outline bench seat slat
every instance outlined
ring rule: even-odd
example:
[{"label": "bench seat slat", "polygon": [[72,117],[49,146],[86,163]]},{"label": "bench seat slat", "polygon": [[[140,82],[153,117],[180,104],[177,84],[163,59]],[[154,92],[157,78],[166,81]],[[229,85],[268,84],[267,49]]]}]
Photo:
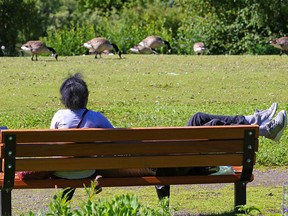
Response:
[{"label": "bench seat slat", "polygon": [[[62,130],[54,129],[49,129],[43,130],[39,129],[29,130],[6,130],[2,131],[2,134],[16,134],[17,138],[17,142],[47,142],[51,141],[60,142],[86,142],[98,140],[101,141],[109,141],[132,140],[146,140],[148,136],[150,140],[166,140],[164,139],[172,140],[187,139],[191,138],[196,139],[226,139],[229,133],[229,139],[238,139],[244,137],[244,130],[251,128],[252,129],[256,129],[259,127],[255,125],[236,125],[234,126],[215,126],[211,127],[201,126],[194,126],[192,131],[190,127],[171,127],[129,128],[101,129],[103,128],[93,129],[61,129]],[[255,136],[258,137],[258,129]]]},{"label": "bench seat slat", "polygon": [[92,158],[52,158],[32,159],[28,159],[16,160],[16,171],[52,171],[56,169],[59,170],[75,170],[92,169],[135,168],[142,168],[179,167],[207,166],[222,166],[220,165],[241,166],[243,163],[243,154],[216,154],[214,155],[188,155],[154,156],[130,157]]},{"label": "bench seat slat", "polygon": [[[242,176],[238,174],[228,175],[210,176],[212,175],[204,176],[179,176],[157,177],[152,176],[142,177],[129,177],[107,178],[103,178],[99,179],[100,186],[105,187],[131,186],[147,185],[164,185],[171,184],[169,185],[192,184],[199,184],[222,183],[229,183],[238,182]],[[94,179],[66,180],[68,179],[55,179],[29,180],[20,180],[16,176],[14,189],[52,188],[54,188],[57,184],[57,188],[76,187],[83,187],[83,185],[89,186]],[[3,181],[3,176],[0,175],[0,185]],[[251,182],[253,179],[253,174],[250,180]]]},{"label": "bench seat slat", "polygon": [[[27,157],[31,156],[35,157],[54,156],[78,156],[101,155],[108,155],[115,154],[120,155],[129,153],[132,154],[166,154],[181,153],[179,150],[183,149],[182,153],[187,152],[192,153],[202,153],[225,152],[229,153],[236,152],[243,152],[243,140],[201,140],[197,141],[164,141],[160,143],[151,142],[128,142],[98,143],[50,143],[46,143],[18,144],[16,148],[16,156],[21,157]],[[121,145],[121,148],[118,147]]]}]

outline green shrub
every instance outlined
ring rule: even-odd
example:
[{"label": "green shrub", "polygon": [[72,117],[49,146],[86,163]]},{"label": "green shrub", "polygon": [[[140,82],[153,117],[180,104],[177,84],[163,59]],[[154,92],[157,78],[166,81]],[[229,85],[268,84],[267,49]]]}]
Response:
[{"label": "green shrub", "polygon": [[51,29],[47,31],[48,36],[40,39],[46,42],[48,46],[52,47],[56,50],[59,55],[71,56],[76,55],[80,55],[84,54],[88,50],[82,46],[81,45],[91,39],[94,38],[94,31],[93,26],[89,26],[85,25],[83,26],[71,24],[71,27],[65,27],[62,29]]},{"label": "green shrub", "polygon": [[238,216],[245,216],[249,215],[247,216],[259,215],[261,214],[261,210],[258,207],[245,205],[240,205],[242,206],[237,206],[237,210],[242,213],[235,214]]},{"label": "green shrub", "polygon": [[30,211],[26,214],[22,214],[22,216],[26,215],[29,216],[42,215],[51,216],[55,215],[60,216],[91,216],[95,215],[100,216],[139,216],[137,215],[146,216],[170,216],[171,214],[167,204],[168,200],[164,200],[160,202],[159,208],[152,208],[148,206],[139,203],[137,196],[129,194],[124,194],[119,196],[115,196],[112,200],[108,200],[103,198],[95,199],[95,191],[96,185],[92,182],[90,187],[85,187],[85,189],[88,199],[82,202],[78,208],[74,209],[71,207],[71,203],[64,198],[62,198],[62,190],[58,192],[54,195],[52,200],[49,205],[50,209],[45,214],[41,209],[37,214]]}]

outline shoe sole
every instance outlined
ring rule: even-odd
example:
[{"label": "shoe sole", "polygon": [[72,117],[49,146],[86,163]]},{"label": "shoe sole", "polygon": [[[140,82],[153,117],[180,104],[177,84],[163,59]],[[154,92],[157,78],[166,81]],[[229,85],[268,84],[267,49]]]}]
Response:
[{"label": "shoe sole", "polygon": [[282,129],[281,129],[273,140],[274,141],[279,141],[287,125],[287,115],[285,111],[280,111],[284,113],[284,124]]}]

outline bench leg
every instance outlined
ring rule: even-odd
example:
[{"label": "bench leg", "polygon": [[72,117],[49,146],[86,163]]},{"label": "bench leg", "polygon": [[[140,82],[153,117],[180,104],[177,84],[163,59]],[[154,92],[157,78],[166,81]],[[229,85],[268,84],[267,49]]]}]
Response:
[{"label": "bench leg", "polygon": [[11,199],[11,190],[3,190],[2,188],[0,195],[0,201],[1,203],[0,208],[0,212],[1,216],[10,216],[12,215],[12,211],[11,208],[12,210]]},{"label": "bench leg", "polygon": [[236,207],[240,205],[246,205],[246,188],[247,182],[240,182],[242,181],[234,183],[234,207],[236,212],[237,210],[237,208]]}]

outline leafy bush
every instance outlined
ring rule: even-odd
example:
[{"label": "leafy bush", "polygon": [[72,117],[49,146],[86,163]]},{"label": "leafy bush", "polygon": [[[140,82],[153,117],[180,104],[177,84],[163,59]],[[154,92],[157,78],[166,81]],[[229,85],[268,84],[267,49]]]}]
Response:
[{"label": "leafy bush", "polygon": [[47,31],[48,36],[44,38],[40,38],[46,42],[48,46],[52,47],[56,50],[58,54],[67,56],[70,55],[80,55],[85,53],[86,50],[87,49],[80,45],[94,37],[94,31],[92,26],[83,26],[71,24],[71,28],[65,27],[62,29],[51,29]]},{"label": "leafy bush", "polygon": [[[163,200],[160,204],[159,209],[153,209],[148,206],[140,204],[137,197],[135,195],[125,194],[119,196],[115,196],[112,200],[108,200],[103,198],[95,199],[95,191],[96,185],[92,182],[90,187],[85,187],[85,189],[88,199],[80,204],[79,208],[75,209],[71,209],[70,201],[67,201],[65,197],[62,199],[62,191],[57,192],[50,203],[50,211],[43,214],[49,216],[57,215],[60,216],[91,216],[95,215],[100,216],[139,216],[137,215],[146,216],[170,216],[171,214],[167,205],[168,200]],[[38,213],[29,212],[25,215],[29,216],[43,215],[41,209]],[[23,216],[26,214],[21,214]]]},{"label": "leafy bush", "polygon": [[261,210],[258,207],[245,205],[240,205],[242,206],[237,206],[237,210],[241,213],[235,214],[238,216],[244,216],[248,215],[251,216],[255,215],[259,215],[261,214]]},{"label": "leafy bush", "polygon": [[[55,46],[55,44],[61,55],[82,55],[82,49],[76,46],[80,39],[81,43],[96,36],[106,37],[116,43],[125,54],[130,47],[138,43],[147,36],[153,34],[160,35],[171,43],[174,54],[193,54],[193,43],[201,41],[207,45],[209,54],[268,54],[275,53],[276,49],[272,50],[266,49],[268,41],[273,38],[286,35],[288,28],[284,21],[288,18],[288,7],[286,1],[276,0],[272,5],[270,0],[240,0],[228,1],[206,0],[156,0],[152,1],[136,0],[99,0],[95,1],[87,0],[53,0],[49,1],[39,0],[27,1],[19,0],[12,2],[0,0],[0,10],[4,11],[0,17],[1,24],[0,31],[4,36],[0,40],[0,46],[5,46],[9,55],[15,54],[15,47],[17,43],[22,43],[28,40],[44,37]],[[16,14],[14,8],[18,8]],[[0,51],[0,55],[5,54]]]}]

